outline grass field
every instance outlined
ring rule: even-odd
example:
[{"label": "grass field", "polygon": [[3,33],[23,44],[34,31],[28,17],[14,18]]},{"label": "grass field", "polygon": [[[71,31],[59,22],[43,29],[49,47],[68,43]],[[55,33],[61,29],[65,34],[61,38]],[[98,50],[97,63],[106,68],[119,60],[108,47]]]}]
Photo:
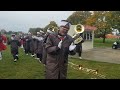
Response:
[{"label": "grass field", "polygon": [[94,47],[112,47],[112,44],[117,40],[115,39],[106,39],[106,42],[104,43],[102,43],[103,41],[102,37],[101,39],[99,38],[95,38],[94,41]]},{"label": "grass field", "polygon": [[[30,55],[28,56],[25,55],[23,51],[24,50],[20,48],[19,51],[19,60],[16,62],[13,61],[13,58],[10,52],[10,50],[9,45],[7,49],[7,50],[3,52],[3,60],[0,61],[0,79],[44,79],[44,66],[32,57]],[[84,67],[92,69],[98,69],[98,73],[99,73],[105,76],[107,80],[108,79],[120,79],[120,64],[115,64],[107,63],[92,61],[82,60],[71,58],[69,58],[69,61],[79,65],[80,64],[84,65],[82,66]],[[68,77],[66,78],[71,79],[90,79],[92,78],[101,79],[103,78],[99,77],[98,76],[91,73],[88,73],[84,71],[79,71],[75,70],[71,67],[69,65],[68,70]]]}]

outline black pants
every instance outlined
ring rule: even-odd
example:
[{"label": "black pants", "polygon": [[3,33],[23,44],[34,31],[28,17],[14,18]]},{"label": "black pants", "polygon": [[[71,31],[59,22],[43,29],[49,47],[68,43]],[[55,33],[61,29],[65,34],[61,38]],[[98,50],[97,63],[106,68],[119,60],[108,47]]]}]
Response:
[{"label": "black pants", "polygon": [[81,45],[77,45],[76,48],[76,52],[77,52],[79,57],[81,57],[82,51],[82,46]]},{"label": "black pants", "polygon": [[13,54],[14,61],[16,58],[18,60],[19,59],[17,55],[19,54]]},{"label": "black pants", "polygon": [[13,54],[13,58],[18,60],[18,49],[12,48],[11,51],[12,56]]},{"label": "black pants", "polygon": [[46,64],[47,52],[44,46],[43,49],[42,62],[44,64]]},{"label": "black pants", "polygon": [[36,56],[38,56],[36,57],[40,59],[41,62],[42,60],[42,54],[38,54],[37,52]]},{"label": "black pants", "polygon": [[34,51],[31,51],[31,54],[34,55]]},{"label": "black pants", "polygon": [[31,53],[29,46],[28,48],[25,48],[25,54],[30,53]]},{"label": "black pants", "polygon": [[31,43],[27,42],[26,41],[25,48],[25,54],[31,53],[30,49],[30,45],[29,44]]},{"label": "black pants", "polygon": [[78,56],[81,57],[81,52],[80,53],[79,51]]}]

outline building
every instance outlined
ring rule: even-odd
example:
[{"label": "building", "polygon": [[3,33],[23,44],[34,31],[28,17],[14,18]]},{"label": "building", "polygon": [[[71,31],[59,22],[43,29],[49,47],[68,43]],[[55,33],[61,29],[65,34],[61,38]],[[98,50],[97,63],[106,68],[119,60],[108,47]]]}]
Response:
[{"label": "building", "polygon": [[[97,28],[92,26],[84,25],[85,31],[84,29],[83,36],[85,40],[86,41],[82,44],[83,48],[83,51],[86,50],[92,49],[94,44],[94,31],[98,29]],[[73,36],[75,33],[75,26],[77,25],[71,25],[70,29],[68,33],[69,35]]]}]

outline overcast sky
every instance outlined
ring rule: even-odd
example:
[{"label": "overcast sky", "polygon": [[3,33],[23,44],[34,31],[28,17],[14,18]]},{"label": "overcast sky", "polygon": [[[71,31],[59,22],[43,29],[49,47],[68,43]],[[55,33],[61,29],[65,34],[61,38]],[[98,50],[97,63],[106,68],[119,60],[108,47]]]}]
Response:
[{"label": "overcast sky", "polygon": [[29,28],[35,28],[40,27],[42,28],[49,24],[50,21],[54,21],[59,25],[60,20],[68,19],[66,18],[71,15],[74,11],[0,11],[0,30],[3,29],[5,29],[7,31],[17,31],[28,32]]}]

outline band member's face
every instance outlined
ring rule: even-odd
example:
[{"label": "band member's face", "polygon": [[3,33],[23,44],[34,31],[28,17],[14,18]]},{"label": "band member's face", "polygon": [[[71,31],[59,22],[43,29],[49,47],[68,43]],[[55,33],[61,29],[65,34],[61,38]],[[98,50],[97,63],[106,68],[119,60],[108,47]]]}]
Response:
[{"label": "band member's face", "polygon": [[64,27],[60,27],[60,29],[59,33],[64,36],[68,33],[69,29]]}]

